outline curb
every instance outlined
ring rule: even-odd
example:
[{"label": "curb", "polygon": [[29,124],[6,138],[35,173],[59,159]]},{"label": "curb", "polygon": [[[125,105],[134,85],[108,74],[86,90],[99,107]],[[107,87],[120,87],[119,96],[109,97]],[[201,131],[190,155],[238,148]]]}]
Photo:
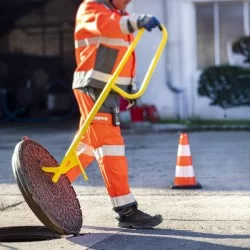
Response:
[{"label": "curb", "polygon": [[192,125],[168,124],[153,124],[149,122],[136,122],[138,123],[134,123],[123,125],[121,127],[122,131],[126,133],[146,133],[153,132],[157,133],[170,132],[189,132],[210,131],[250,131],[250,125],[196,125],[198,126]]}]

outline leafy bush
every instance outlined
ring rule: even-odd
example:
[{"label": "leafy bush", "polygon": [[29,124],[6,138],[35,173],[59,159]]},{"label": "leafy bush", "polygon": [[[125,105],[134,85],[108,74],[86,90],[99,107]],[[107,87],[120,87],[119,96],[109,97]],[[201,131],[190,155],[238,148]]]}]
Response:
[{"label": "leafy bush", "polygon": [[213,66],[205,69],[200,76],[198,86],[198,92],[201,96],[205,96],[211,99],[212,101],[209,105],[217,105],[225,109],[227,108],[241,106],[246,105],[250,105],[250,70],[234,66],[225,65],[223,66]]},{"label": "leafy bush", "polygon": [[244,62],[246,63],[250,63],[250,36],[244,36],[240,38],[232,44],[232,51],[235,53],[243,55],[246,58]]}]

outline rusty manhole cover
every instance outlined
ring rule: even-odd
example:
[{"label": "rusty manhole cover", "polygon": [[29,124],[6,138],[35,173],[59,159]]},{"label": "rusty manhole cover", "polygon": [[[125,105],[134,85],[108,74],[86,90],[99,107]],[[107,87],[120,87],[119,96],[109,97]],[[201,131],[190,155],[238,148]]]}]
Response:
[{"label": "rusty manhole cover", "polygon": [[24,198],[31,209],[42,223],[51,230],[59,234],[78,234],[82,226],[82,213],[80,205],[73,187],[68,179],[64,174],[55,185],[52,181],[52,175],[41,170],[41,166],[58,166],[57,162],[53,157],[43,146],[32,140],[28,139],[24,139],[16,145],[12,160],[12,167],[19,188]]},{"label": "rusty manhole cover", "polygon": [[46,227],[26,226],[19,226],[15,227],[6,227],[0,228],[0,242],[21,242],[40,241],[56,239],[60,239],[62,237],[61,236],[51,231],[47,228]]}]

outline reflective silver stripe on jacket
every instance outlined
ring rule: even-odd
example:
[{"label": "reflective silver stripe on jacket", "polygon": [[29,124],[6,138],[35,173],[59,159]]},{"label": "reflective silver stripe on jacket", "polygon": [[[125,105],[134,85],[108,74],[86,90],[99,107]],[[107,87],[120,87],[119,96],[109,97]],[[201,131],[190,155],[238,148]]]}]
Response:
[{"label": "reflective silver stripe on jacket", "polygon": [[104,157],[105,156],[125,156],[125,149],[124,145],[105,145],[103,146],[98,148],[94,150],[94,153],[97,160],[98,160]]},{"label": "reflective silver stripe on jacket", "polygon": [[110,197],[112,204],[114,208],[121,207],[127,205],[136,203],[136,201],[134,197],[130,192],[129,194],[121,196],[114,197]]},{"label": "reflective silver stripe on jacket", "polygon": [[[86,71],[76,72],[74,73],[74,77],[73,86],[75,86],[75,88],[79,87],[83,87],[81,84],[82,81],[87,81],[87,79],[94,79],[102,82],[106,84],[112,76],[113,75],[105,73],[95,70],[88,70],[90,71]],[[123,77],[119,76],[116,81],[116,84],[120,85],[124,85],[127,86],[134,82],[134,78],[128,77]],[[86,84],[83,85],[86,86]]]},{"label": "reflective silver stripe on jacket", "polygon": [[120,26],[122,33],[127,34],[131,33],[128,27],[128,21],[132,27],[134,30],[134,31],[138,30],[137,24],[137,20],[139,16],[138,14],[130,14],[129,16],[125,16],[121,17],[120,22]]},{"label": "reflective silver stripe on jacket", "polygon": [[80,40],[75,40],[75,49],[88,46],[98,44],[103,44],[107,45],[114,46],[128,47],[130,44],[130,43],[122,39],[117,39],[113,38],[103,37],[99,36],[101,37],[96,37],[88,38]]}]

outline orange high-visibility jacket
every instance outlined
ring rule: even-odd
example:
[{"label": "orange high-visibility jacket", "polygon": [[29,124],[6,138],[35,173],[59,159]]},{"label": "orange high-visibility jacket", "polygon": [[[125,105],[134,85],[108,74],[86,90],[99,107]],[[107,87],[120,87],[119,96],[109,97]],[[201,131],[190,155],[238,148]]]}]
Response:
[{"label": "orange high-visibility jacket", "polygon": [[[112,75],[134,38],[130,31],[127,23],[128,13],[122,12],[117,10],[105,0],[85,0],[80,6],[77,12],[76,19],[76,23],[74,36],[75,48],[75,53],[77,65],[74,75],[73,88],[81,88],[86,86],[90,86],[101,89],[103,88]],[[116,84],[123,89],[126,90],[129,85],[134,85],[135,69],[135,54],[133,53],[130,57],[127,63],[117,79]]]}]

